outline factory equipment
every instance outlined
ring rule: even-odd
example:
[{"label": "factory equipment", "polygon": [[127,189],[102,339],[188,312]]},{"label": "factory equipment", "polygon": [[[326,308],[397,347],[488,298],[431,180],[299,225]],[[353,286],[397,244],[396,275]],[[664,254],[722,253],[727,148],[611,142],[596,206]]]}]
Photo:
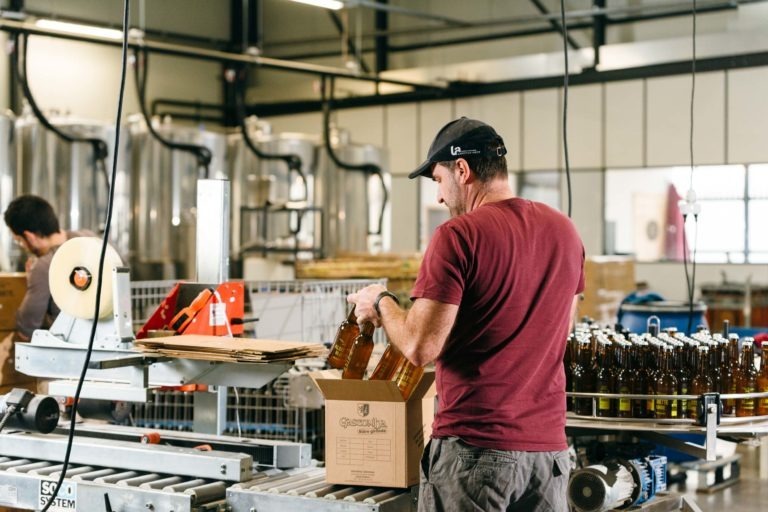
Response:
[{"label": "factory equipment", "polygon": [[[4,213],[9,204],[13,200],[16,190],[16,155],[14,121],[13,112],[6,112],[0,114],[0,154],[0,213]],[[0,270],[5,272],[18,270],[20,251],[13,241],[12,233],[3,226],[0,230]]]},{"label": "factory equipment", "polygon": [[371,172],[346,169],[340,166],[330,157],[327,148],[320,150],[317,175],[315,186],[319,205],[324,209],[323,238],[326,257],[345,252],[387,252],[391,245],[391,207],[387,199],[388,190],[391,186],[391,177],[389,173],[386,153],[381,148],[368,144],[352,143],[348,132],[338,129],[330,129],[330,144],[335,154],[345,163],[357,165],[376,165],[381,172],[380,177]]},{"label": "factory equipment", "polygon": [[567,493],[569,503],[579,512],[600,512],[619,508],[623,509],[642,504],[652,499],[659,492],[666,490],[667,459],[663,456],[651,455],[632,459],[613,459],[577,470],[570,477]]},{"label": "factory equipment", "polygon": [[[67,142],[48,130],[33,116],[27,112],[18,118],[15,123],[17,164],[17,193],[38,195],[49,201],[59,217],[61,228],[67,230],[89,230],[98,234],[103,227],[106,206],[108,183],[105,160],[110,160],[114,150],[114,126],[86,120],[80,120],[67,116],[59,116],[49,119],[52,125],[64,131],[105,141],[107,150],[105,159],[96,158],[93,145],[85,142]],[[118,161],[111,241],[120,254],[128,255],[131,212],[130,207],[129,162],[122,158]],[[126,155],[130,142],[121,134],[120,154]]]},{"label": "factory equipment", "polygon": [[292,133],[272,134],[270,124],[250,118],[245,121],[251,142],[261,154],[256,156],[241,133],[231,135],[229,142],[229,163],[232,175],[232,258],[246,262],[249,269],[258,269],[256,275],[251,271],[249,277],[263,277],[260,273],[268,274],[284,261],[292,261],[298,257],[316,257],[322,253],[322,213],[316,206],[315,169],[317,138],[306,134]]},{"label": "factory equipment", "polygon": [[[167,359],[141,353],[133,345],[128,274],[121,266],[120,257],[113,251],[108,250],[102,287],[102,297],[89,378],[84,385],[81,397],[146,402],[151,386],[172,386],[192,382],[220,385],[233,385],[258,387],[278,376],[288,368],[287,364],[253,364],[213,363],[201,360],[179,359]],[[95,279],[98,262],[100,242],[93,238],[75,238],[62,245],[53,258],[50,271],[51,295],[62,310],[50,330],[36,330],[30,343],[17,344],[17,370],[32,376],[59,379],[48,383],[52,394],[72,396],[84,360],[95,302]]]},{"label": "factory equipment", "polygon": [[339,252],[371,252],[376,253],[390,250],[390,216],[389,191],[391,187],[391,180],[385,155],[381,149],[371,145],[353,144],[345,131],[332,126],[331,115],[334,99],[335,77],[323,77],[321,84],[321,96],[323,107],[323,141],[317,178],[317,189],[322,196],[319,201],[326,214],[323,231],[323,239],[326,244],[326,256],[334,256]]},{"label": "factory equipment", "polygon": [[[134,214],[131,233],[131,270],[136,279],[183,278],[194,278],[196,255],[195,249],[197,180],[204,177],[204,170],[200,168],[196,157],[188,152],[175,151],[167,147],[150,133],[145,122],[138,117],[130,120],[131,147],[131,186],[135,192],[132,196],[132,210]],[[214,179],[228,179],[226,159],[227,138],[224,134],[189,127],[175,126],[168,118],[154,128],[165,138],[178,143],[200,145],[210,150],[212,157],[208,174]],[[217,237],[221,233],[211,233]]]},{"label": "factory equipment", "polygon": [[58,402],[51,396],[37,395],[26,389],[15,388],[0,398],[0,432],[6,427],[21,430],[46,434],[52,431],[56,427],[59,417],[59,409]]}]

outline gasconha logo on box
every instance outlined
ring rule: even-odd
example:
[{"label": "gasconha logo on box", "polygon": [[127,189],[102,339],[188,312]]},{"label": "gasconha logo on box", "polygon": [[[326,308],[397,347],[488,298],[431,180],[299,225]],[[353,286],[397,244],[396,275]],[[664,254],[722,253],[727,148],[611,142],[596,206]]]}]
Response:
[{"label": "gasconha logo on box", "polygon": [[382,433],[387,431],[387,424],[385,420],[374,417],[368,418],[350,418],[345,416],[339,419],[339,426],[345,429],[350,428],[357,428],[359,433]]}]

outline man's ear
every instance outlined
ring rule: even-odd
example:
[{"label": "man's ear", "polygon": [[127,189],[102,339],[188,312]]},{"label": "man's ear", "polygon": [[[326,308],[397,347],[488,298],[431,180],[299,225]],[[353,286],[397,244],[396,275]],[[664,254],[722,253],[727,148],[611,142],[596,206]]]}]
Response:
[{"label": "man's ear", "polygon": [[475,180],[474,174],[470,168],[467,161],[462,158],[456,159],[455,170],[457,173],[457,182],[464,184],[468,184]]}]

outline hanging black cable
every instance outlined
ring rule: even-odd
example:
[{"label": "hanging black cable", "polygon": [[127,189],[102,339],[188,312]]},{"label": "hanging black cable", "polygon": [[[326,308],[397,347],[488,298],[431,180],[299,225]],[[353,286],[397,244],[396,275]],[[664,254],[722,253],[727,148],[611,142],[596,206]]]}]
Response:
[{"label": "hanging black cable", "polygon": [[572,189],[569,160],[568,138],[567,129],[568,96],[569,76],[569,63],[568,36],[564,0],[560,0],[560,8],[564,58],[563,98],[562,134],[563,138],[564,164],[567,183],[567,188],[568,204],[567,209],[568,217],[572,217]]},{"label": "hanging black cable", "polygon": [[13,46],[15,50],[12,54],[13,65],[17,72],[18,79],[25,97],[33,113],[42,126],[63,140],[69,143],[86,143],[91,145],[93,156],[93,170],[103,175],[105,190],[109,189],[110,183],[106,168],[105,160],[108,155],[108,147],[105,141],[96,137],[86,137],[68,133],[55,126],[49,121],[36,102],[28,83],[27,74],[27,60],[28,34],[14,33],[13,38]]},{"label": "hanging black cable", "polygon": [[101,294],[106,254],[111,226],[114,198],[114,187],[117,170],[123,102],[125,88],[127,64],[128,30],[130,7],[130,0],[124,0],[123,27],[123,37],[121,57],[121,75],[115,125],[115,141],[113,154],[110,184],[108,195],[105,223],[96,282],[95,305],[89,340],[81,372],[76,389],[72,406],[67,444],[61,472],[52,496],[41,512],[47,512],[53,504],[67,474],[72,448],[75,430],[78,404],[93,350],[101,303]]},{"label": "hanging black cable", "polygon": [[154,127],[152,123],[146,107],[146,84],[148,72],[148,53],[146,49],[140,52],[135,47],[133,51],[134,77],[137,90],[139,107],[148,129],[152,136],[164,146],[172,150],[179,150],[191,153],[196,157],[199,168],[204,170],[204,178],[209,179],[209,168],[212,157],[211,151],[206,147],[201,145],[171,141],[163,137]]},{"label": "hanging black cable", "polygon": [[693,187],[693,179],[695,165],[694,158],[695,96],[696,74],[696,53],[697,11],[696,0],[692,1],[692,48],[691,71],[690,117],[689,144],[690,172],[690,180],[689,191],[686,196],[686,211],[684,215],[684,240],[686,235],[685,230],[685,223],[688,214],[692,214],[694,221],[694,232],[695,236],[693,246],[692,271],[689,278],[687,260],[687,250],[684,243],[684,262],[686,278],[689,311],[688,312],[688,333],[691,332],[693,320],[696,268],[696,260],[698,229],[698,214],[695,193]]},{"label": "hanging black cable", "polygon": [[[334,98],[334,77],[329,77],[323,76],[321,80],[321,101],[323,110],[324,145],[329,156],[335,165],[344,170],[355,171],[376,175],[380,180],[383,192],[382,205],[378,220],[378,225],[376,230],[372,231],[369,225],[368,235],[381,235],[383,231],[384,218],[389,197],[384,175],[380,166],[373,163],[355,164],[351,164],[341,161],[335,153],[331,143],[330,128],[330,114]],[[328,94],[326,94],[326,80],[330,79],[330,84]]]},{"label": "hanging black cable", "polygon": [[[303,163],[301,158],[298,154],[284,153],[270,153],[261,151],[251,138],[246,123],[245,100],[245,89],[247,82],[247,74],[239,80],[235,84],[235,97],[238,119],[242,136],[247,147],[259,158],[265,160],[282,160],[288,167],[289,173],[296,172],[301,180],[303,185],[303,196],[299,201],[306,201],[309,197],[308,184],[306,176],[302,169]],[[247,73],[247,69],[242,72]]]}]

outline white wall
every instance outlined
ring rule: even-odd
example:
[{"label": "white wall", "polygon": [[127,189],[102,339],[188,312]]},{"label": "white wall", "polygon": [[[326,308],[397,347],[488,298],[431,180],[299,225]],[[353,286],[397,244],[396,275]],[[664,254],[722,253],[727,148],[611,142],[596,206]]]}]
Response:
[{"label": "white wall", "polygon": [[[45,37],[30,37],[28,52],[28,82],[35,99],[44,112],[55,110],[80,118],[104,122],[114,122],[119,89],[121,58],[118,48]],[[149,60],[149,72],[147,82],[147,109],[154,98],[167,98],[215,103],[221,101],[220,65],[216,63],[158,55],[152,55]],[[125,116],[139,111],[137,94],[133,77],[133,69],[129,67],[127,73],[123,112]]]},{"label": "white wall", "polygon": [[[28,51],[28,82],[37,102],[44,111],[54,110],[83,119],[114,123],[119,86],[121,57],[119,48],[39,36],[30,36]],[[219,39],[228,37],[229,25],[229,2],[209,2],[205,0],[165,0],[161,2],[132,2],[132,25]],[[221,101],[221,65],[213,62],[152,54],[150,61],[147,88],[147,104],[156,98],[166,98],[217,103]],[[29,0],[24,4],[27,9],[43,14],[52,13],[119,27],[122,22],[122,2],[105,2],[90,0]],[[7,54],[4,50],[0,55],[0,108],[9,106],[9,67]],[[124,101],[124,117],[138,111],[138,101],[131,68],[129,64]],[[2,31],[0,41],[4,49],[7,34]]]}]

